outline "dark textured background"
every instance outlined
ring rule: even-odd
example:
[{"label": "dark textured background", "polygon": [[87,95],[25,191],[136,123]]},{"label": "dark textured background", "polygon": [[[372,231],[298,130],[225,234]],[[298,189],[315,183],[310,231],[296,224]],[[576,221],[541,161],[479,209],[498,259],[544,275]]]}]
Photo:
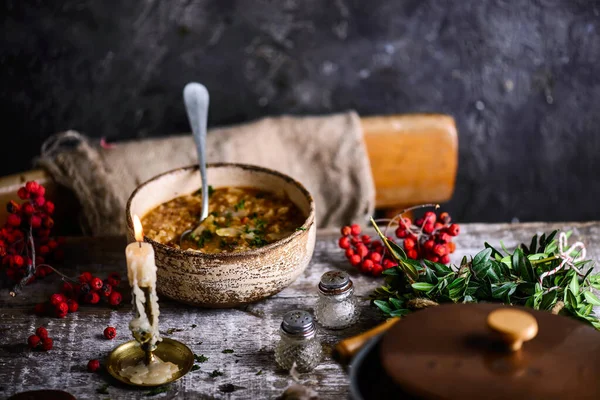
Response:
[{"label": "dark textured background", "polygon": [[455,116],[459,127],[460,159],[456,192],[448,207],[462,221],[550,220],[577,220],[600,219],[600,179],[595,175],[600,169],[600,2],[589,0],[493,0],[433,1],[365,0],[247,1],[238,0],[40,1],[4,1],[1,7],[0,116],[3,126],[0,172],[6,174],[29,168],[43,140],[52,133],[70,128],[112,141],[188,130],[180,92],[187,80],[203,81],[211,93],[210,126],[242,122],[266,115],[324,113],[355,108],[361,115],[409,112],[445,112]]}]

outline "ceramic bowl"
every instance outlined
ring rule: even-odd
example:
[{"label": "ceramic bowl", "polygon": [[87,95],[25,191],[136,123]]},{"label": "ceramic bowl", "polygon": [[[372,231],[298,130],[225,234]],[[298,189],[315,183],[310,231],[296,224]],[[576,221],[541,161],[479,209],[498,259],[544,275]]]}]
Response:
[{"label": "ceramic bowl", "polygon": [[[301,184],[290,177],[272,170],[256,166],[240,164],[220,163],[207,165],[207,183],[215,188],[231,186],[249,186],[273,192],[283,190],[307,217],[301,228],[289,236],[260,248],[242,252],[210,254],[189,250],[185,251],[167,246],[145,237],[145,241],[153,244],[157,267],[157,290],[159,295],[196,306],[219,308],[232,307],[261,300],[282,290],[294,281],[306,268],[313,254],[316,235],[315,206],[311,195]],[[128,239],[133,242],[133,215],[143,216],[153,208],[174,198],[194,192],[202,185],[198,166],[190,166],[163,173],[140,185],[130,196],[126,209]]]}]

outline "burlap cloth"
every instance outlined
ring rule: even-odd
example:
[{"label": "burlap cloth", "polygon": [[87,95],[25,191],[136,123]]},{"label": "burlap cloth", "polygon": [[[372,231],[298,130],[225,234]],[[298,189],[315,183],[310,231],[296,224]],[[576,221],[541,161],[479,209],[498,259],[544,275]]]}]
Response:
[{"label": "burlap cloth", "polygon": [[[210,130],[207,136],[207,162],[237,162],[262,166],[280,171],[300,181],[313,195],[316,205],[318,227],[340,226],[353,221],[362,221],[374,211],[374,186],[359,119],[354,111],[322,117],[288,117],[266,118],[248,124]],[[85,233],[95,235],[123,234],[125,230],[125,205],[132,191],[140,184],[156,175],[172,169],[197,163],[197,153],[191,134],[158,139],[150,139],[119,143],[111,147],[103,146],[74,131],[66,131],[53,136],[44,145],[37,163],[48,171],[55,180],[73,190],[82,205],[81,223]]]}]

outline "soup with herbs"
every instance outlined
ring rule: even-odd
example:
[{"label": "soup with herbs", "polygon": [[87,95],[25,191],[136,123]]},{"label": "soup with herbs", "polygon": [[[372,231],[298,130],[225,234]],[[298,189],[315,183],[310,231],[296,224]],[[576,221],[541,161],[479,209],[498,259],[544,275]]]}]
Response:
[{"label": "soup with herbs", "polygon": [[174,248],[191,249],[207,253],[238,252],[258,248],[283,238],[300,229],[306,218],[299,208],[283,193],[274,193],[248,187],[229,187],[214,189],[209,186],[209,215],[195,231],[190,234],[180,246],[179,240],[182,233],[197,226],[201,212],[201,191],[192,194],[179,197],[158,206],[143,217],[142,222],[146,237]]}]

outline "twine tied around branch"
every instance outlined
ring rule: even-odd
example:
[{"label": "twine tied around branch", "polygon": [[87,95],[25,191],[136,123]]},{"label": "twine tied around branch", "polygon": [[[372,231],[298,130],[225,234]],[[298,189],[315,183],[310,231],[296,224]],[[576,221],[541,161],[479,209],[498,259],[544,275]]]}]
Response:
[{"label": "twine tied around branch", "polygon": [[[574,269],[579,276],[583,275],[575,266],[575,264],[585,259],[586,255],[586,249],[584,244],[580,241],[578,241],[565,250],[568,244],[567,241],[567,236],[565,232],[561,232],[559,236],[558,248],[559,252],[558,258],[562,259],[561,263],[553,269],[545,272],[540,275],[539,280],[540,284],[542,284],[544,278],[553,275],[564,267],[566,269]],[[576,256],[572,258],[571,254],[576,250],[579,250]]]}]

